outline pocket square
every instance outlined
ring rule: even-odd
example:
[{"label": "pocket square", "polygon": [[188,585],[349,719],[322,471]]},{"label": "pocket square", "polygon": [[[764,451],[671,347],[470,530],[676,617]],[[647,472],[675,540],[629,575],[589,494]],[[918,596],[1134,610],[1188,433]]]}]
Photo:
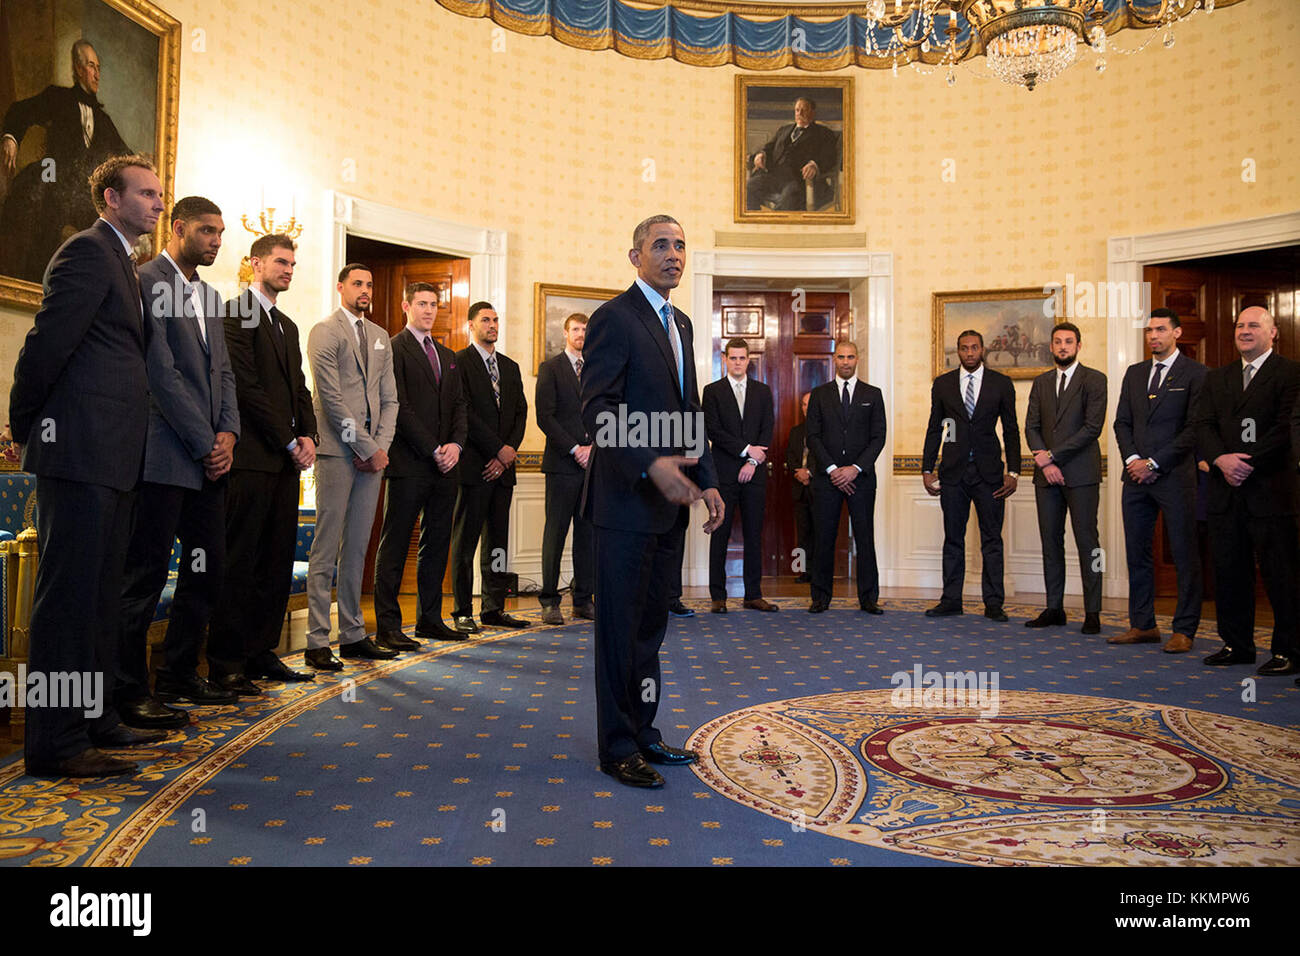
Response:
[{"label": "pocket square", "polygon": [[385,347],[381,340],[376,340],[374,346],[374,350],[383,350]]},{"label": "pocket square", "polygon": [[1171,387],[1167,389],[1169,392],[1184,391],[1187,389],[1184,387]]}]

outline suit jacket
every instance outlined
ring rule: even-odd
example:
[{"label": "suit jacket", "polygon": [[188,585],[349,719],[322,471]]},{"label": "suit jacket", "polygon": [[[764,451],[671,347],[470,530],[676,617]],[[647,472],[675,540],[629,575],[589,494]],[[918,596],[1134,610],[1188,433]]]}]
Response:
[{"label": "suit jacket", "polygon": [[795,471],[802,467],[807,467],[815,471],[815,464],[814,457],[809,449],[807,456],[807,465],[803,464],[806,442],[806,423],[802,423],[791,428],[786,447],[786,466],[791,476],[792,486],[792,501],[799,502],[811,499],[810,487],[802,484],[793,477]]},{"label": "suit jacket", "polygon": [[[139,269],[146,318],[150,331],[147,353],[147,369],[151,394],[144,480],[198,490],[204,481],[202,458],[212,450],[217,432],[231,432],[238,438],[240,429],[235,380],[225,343],[221,300],[217,292],[200,278],[192,284],[161,254]],[[198,290],[203,317],[199,319],[191,302],[191,290]],[[206,343],[199,330],[198,321],[203,321]]]},{"label": "suit jacket", "polygon": [[[87,175],[98,164],[111,156],[132,153],[97,99],[76,86],[66,87],[50,85],[37,95],[13,103],[5,114],[0,135],[11,134],[20,145],[28,129],[36,125],[46,128],[45,155],[54,159],[60,170],[59,178],[64,179],[62,169],[66,166],[87,167]],[[85,144],[79,101],[84,101],[92,108],[93,132],[89,148]],[[89,196],[82,178],[79,188]]]},{"label": "suit jacket", "polygon": [[[405,328],[391,339],[393,367],[398,403],[395,436],[389,451],[390,462],[385,474],[391,478],[441,474],[432,458],[437,447],[451,442],[465,448],[468,432],[467,407],[455,353],[438,343],[434,343],[441,368],[441,385],[436,377],[421,344],[409,328]],[[445,476],[450,480],[459,477],[460,463]]]},{"label": "suit jacket", "polygon": [[794,181],[802,180],[801,169],[810,161],[816,162],[819,176],[828,174],[838,169],[840,162],[840,141],[835,132],[828,127],[814,122],[807,127],[797,142],[791,142],[791,136],[797,124],[792,123],[781,126],[773,137],[763,147],[766,168],[773,174]]},{"label": "suit jacket", "polygon": [[[701,490],[718,486],[711,454],[705,437],[693,353],[693,330],[689,318],[674,306],[673,313],[682,350],[684,386],[679,387],[675,352],[662,323],[637,283],[597,309],[589,321],[585,340],[582,385],[584,425],[595,440],[584,490],[584,512],[598,527],[663,535],[686,517],[686,507],[671,504],[646,475],[651,463],[660,456],[687,454],[687,439],[695,440],[700,461],[686,472]],[[631,430],[633,413],[643,416],[667,412],[681,416],[682,428],[678,434],[648,434],[646,444],[619,441],[620,407]],[[687,436],[688,423],[695,433]]]},{"label": "suit jacket", "polygon": [[[1194,482],[1196,474],[1194,452],[1196,436],[1188,416],[1199,397],[1208,369],[1202,364],[1180,353],[1166,373],[1154,399],[1150,399],[1148,386],[1153,367],[1153,359],[1134,364],[1127,369],[1123,380],[1114,425],[1117,441],[1122,461],[1133,455],[1154,460],[1158,466],[1157,479],[1172,475],[1178,476],[1181,481]],[[1121,474],[1124,482],[1132,482],[1126,470]]]},{"label": "suit jacket", "polygon": [[15,364],[9,413],[14,439],[23,445],[23,469],[38,475],[100,485],[123,491],[133,489],[140,479],[148,427],[149,387],[145,358],[145,334],[139,285],[127,252],[111,226],[102,220],[72,237],[58,249],[45,271],[43,300]]},{"label": "suit jacket", "polygon": [[[1000,484],[1005,473],[1019,475],[1021,464],[1019,428],[1016,415],[1014,385],[1010,377],[985,366],[973,415],[968,417],[961,389],[961,369],[954,369],[937,377],[932,386],[930,415],[924,444],[922,472],[933,473],[941,448],[944,455],[938,467],[940,481],[959,480],[973,451],[977,470],[985,483]],[[944,442],[944,420],[953,422],[953,429]],[[995,426],[1001,420],[1003,441],[1000,445]],[[1002,453],[1004,443],[1006,452],[1006,464],[1004,469]]]},{"label": "suit jacket", "polygon": [[[765,383],[749,378],[745,387],[745,410],[743,421],[729,375],[719,380],[705,386],[702,397],[706,431],[714,451],[713,459],[719,483],[737,484],[740,469],[747,461],[740,453],[747,445],[759,445],[770,449],[775,417],[771,389]],[[766,481],[767,469],[763,464],[756,469],[754,480]]]},{"label": "suit jacket", "polygon": [[242,435],[235,449],[233,469],[272,472],[297,470],[286,447],[299,435],[316,438],[317,425],[310,392],[305,385],[297,326],[281,312],[282,337],[251,290],[225,303],[224,332],[235,380]]},{"label": "suit jacket", "polygon": [[874,485],[876,479],[874,467],[877,458],[884,447],[886,434],[886,417],[881,389],[859,379],[854,387],[849,414],[846,419],[843,410],[838,377],[812,390],[810,398],[807,422],[806,440],[816,465],[809,464],[815,479],[819,476],[825,478],[827,467],[855,464],[861,469],[860,480]]},{"label": "suit jacket", "polygon": [[[499,375],[500,405],[498,409],[485,361],[472,343],[455,356],[467,401],[468,427],[468,443],[462,451],[460,463],[460,483],[465,484],[483,484],[482,472],[487,464],[506,444],[517,450],[525,432],[527,407],[519,365],[499,351],[495,352]],[[507,487],[516,484],[516,469],[510,466],[496,480]]]},{"label": "suit jacket", "polygon": [[[1240,359],[1208,372],[1192,416],[1198,454],[1210,464],[1208,512],[1224,513],[1235,500],[1243,500],[1251,516],[1293,515],[1297,512],[1297,462],[1292,446],[1292,427],[1300,389],[1300,363],[1281,357],[1275,350],[1257,371],[1249,387],[1243,391]],[[1225,453],[1248,453],[1254,470],[1238,488],[1230,487],[1219,468],[1212,466],[1216,458]]]},{"label": "suit jacket", "polygon": [[[1098,437],[1104,427],[1108,383],[1104,373],[1080,364],[1070,377],[1068,387],[1058,402],[1055,392],[1060,370],[1055,368],[1037,377],[1032,384],[1026,418],[1026,440],[1031,451],[1045,449],[1052,453],[1053,462],[1062,470],[1067,488],[1101,483],[1101,458]],[[1035,485],[1044,486],[1048,484],[1040,469],[1035,469],[1034,479]]]},{"label": "suit jacket", "polygon": [[313,372],[315,417],[320,431],[319,455],[368,459],[379,449],[387,452],[393,441],[398,413],[398,401],[394,378],[392,352],[388,333],[377,324],[364,319],[367,356],[362,355],[352,318],[342,307],[313,327],[308,336],[308,358]]},{"label": "suit jacket", "polygon": [[575,446],[590,444],[590,438],[582,420],[581,384],[566,353],[562,352],[539,365],[535,398],[537,422],[547,437],[541,468],[544,473],[582,475],[584,470],[569,451]]}]

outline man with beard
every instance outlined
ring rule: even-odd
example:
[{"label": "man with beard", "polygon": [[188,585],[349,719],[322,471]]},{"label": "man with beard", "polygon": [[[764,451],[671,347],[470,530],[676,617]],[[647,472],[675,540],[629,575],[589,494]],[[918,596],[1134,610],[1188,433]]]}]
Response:
[{"label": "man with beard", "polygon": [[1078,327],[1068,322],[1056,325],[1051,335],[1051,352],[1057,368],[1036,377],[1031,388],[1026,419],[1026,441],[1036,464],[1034,483],[1047,598],[1045,610],[1025,625],[1034,628],[1065,625],[1066,617],[1063,607],[1066,570],[1064,544],[1066,514],[1068,510],[1077,547],[1084,593],[1085,621],[1081,631],[1085,634],[1100,634],[1102,556],[1097,525],[1101,471],[1099,436],[1104,426],[1107,395],[1107,377],[1100,371],[1083,366],[1078,360],[1081,338]]},{"label": "man with beard", "polygon": [[[1003,608],[1004,596],[1002,531],[1006,498],[1016,491],[1020,466],[1020,439],[1016,417],[1014,384],[1009,377],[984,365],[984,341],[979,331],[967,330],[958,335],[957,348],[960,367],[940,376],[933,382],[930,415],[924,446],[922,476],[927,494],[940,497],[944,521],[944,541],[942,559],[943,595],[936,606],[925,611],[928,618],[962,614],[962,592],[965,573],[965,540],[971,505],[975,507],[980,532],[982,561],[982,594],[986,617],[1003,623],[1008,620]],[[1006,468],[995,428],[1000,419],[1006,454]],[[935,468],[941,446],[943,453],[936,477]]]},{"label": "man with beard", "polygon": [[178,200],[171,213],[171,235],[166,250],[140,270],[147,322],[151,329],[147,358],[150,387],[149,430],[143,481],[138,492],[122,605],[121,673],[116,688],[117,705],[125,724],[143,727],[184,726],[187,717],[149,697],[146,636],[167,578],[169,560],[177,535],[181,545],[177,583],[170,609],[164,647],[165,663],[158,668],[157,697],[203,705],[233,703],[238,695],[210,684],[196,672],[207,626],[219,594],[225,568],[225,480],[240,431],[234,375],[226,349],[220,298],[198,275],[197,267],[211,265],[219,253],[225,228],[220,209],[208,199],[194,196]]},{"label": "man with beard", "polygon": [[[91,225],[97,213],[84,186],[93,170],[107,158],[131,153],[97,98],[100,81],[100,62],[94,47],[86,39],[77,39],[71,49],[73,87],[49,86],[37,95],[13,103],[4,116],[0,138],[0,173],[13,180],[0,220],[0,273],[37,282],[50,256],[67,235]],[[18,172],[17,159],[20,143],[34,125],[46,128],[45,156]]]}]

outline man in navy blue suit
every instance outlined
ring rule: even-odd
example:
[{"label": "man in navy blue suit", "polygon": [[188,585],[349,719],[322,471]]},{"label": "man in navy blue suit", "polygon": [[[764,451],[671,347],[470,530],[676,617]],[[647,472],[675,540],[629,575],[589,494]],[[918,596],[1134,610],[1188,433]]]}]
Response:
[{"label": "man in navy blue suit", "polygon": [[689,519],[689,504],[702,497],[708,507],[707,534],[720,527],[724,511],[705,437],[694,364],[692,327],[689,318],[671,305],[667,296],[679,283],[685,261],[685,233],[675,220],[661,214],[637,225],[628,255],[638,274],[633,286],[598,309],[588,323],[582,380],[583,422],[595,445],[589,460],[583,508],[595,526],[595,606],[597,729],[601,770],[628,786],[661,787],[665,781],[646,761],[664,765],[690,764],[697,754],[666,745],[653,724],[661,691],[658,653],[666,631],[673,577],[678,574],[676,535]]}]

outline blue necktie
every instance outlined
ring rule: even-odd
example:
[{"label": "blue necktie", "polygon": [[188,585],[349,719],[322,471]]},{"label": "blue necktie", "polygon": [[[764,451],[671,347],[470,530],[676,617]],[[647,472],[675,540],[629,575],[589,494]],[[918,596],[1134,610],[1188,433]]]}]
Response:
[{"label": "blue necktie", "polygon": [[975,409],[974,378],[973,374],[967,376],[967,383],[965,392],[964,403],[968,418],[973,418],[973,414]]},{"label": "blue necktie", "polygon": [[670,352],[674,353],[675,363],[677,367],[679,382],[679,393],[684,394],[684,373],[681,362],[676,360],[672,328],[673,314],[673,309],[670,303],[666,300],[661,310],[661,315],[670,347]]}]

